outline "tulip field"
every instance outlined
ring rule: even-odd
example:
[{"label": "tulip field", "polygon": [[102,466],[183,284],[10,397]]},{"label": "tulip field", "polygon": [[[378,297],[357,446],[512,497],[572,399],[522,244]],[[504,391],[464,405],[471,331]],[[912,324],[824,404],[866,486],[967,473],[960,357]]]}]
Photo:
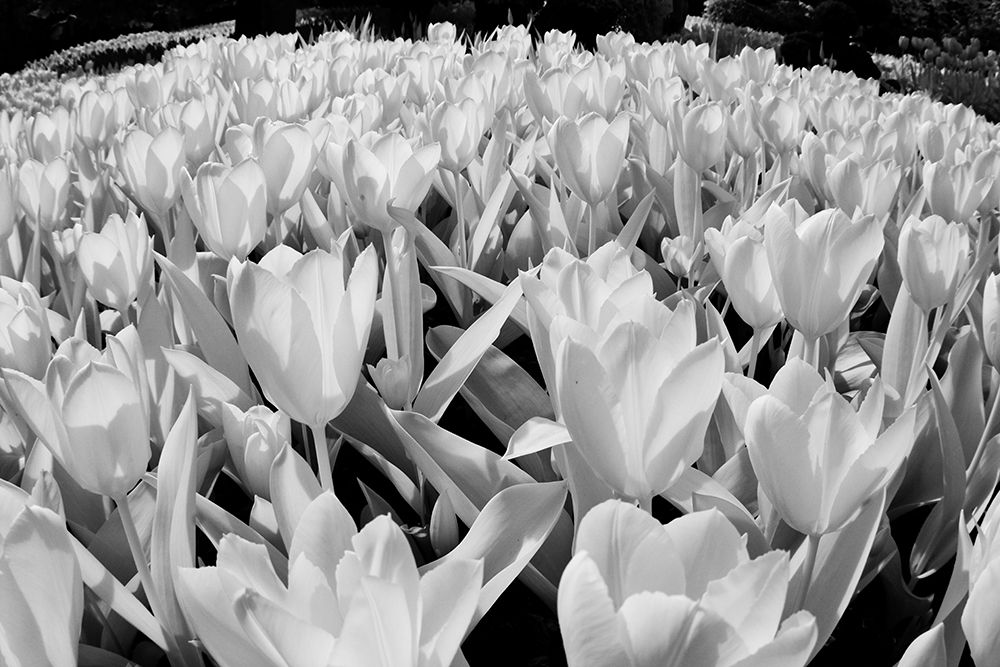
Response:
[{"label": "tulip field", "polygon": [[763,48],[716,60],[707,44],[638,44],[628,33],[608,33],[587,51],[568,33],[510,26],[470,39],[448,23],[431,25],[424,40],[382,39],[363,26],[315,37],[210,38],[168,51],[161,62],[63,82],[58,106],[46,114],[0,111],[0,664],[15,666],[450,667],[511,664],[587,667],[793,667],[805,664],[1000,667],[1000,302],[1000,131],[970,109],[917,95],[879,95],[877,82],[821,68],[792,70]]}]

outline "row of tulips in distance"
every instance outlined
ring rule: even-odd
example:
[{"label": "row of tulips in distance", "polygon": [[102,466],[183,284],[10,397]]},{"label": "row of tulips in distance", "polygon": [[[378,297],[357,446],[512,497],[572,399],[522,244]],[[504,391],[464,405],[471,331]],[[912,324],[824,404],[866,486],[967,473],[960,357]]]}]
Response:
[{"label": "row of tulips in distance", "polygon": [[[204,41],[170,53],[163,61],[65,88],[66,104],[45,115],[0,114],[0,363],[3,367],[0,520],[0,654],[10,664],[122,664],[167,656],[171,664],[270,665],[462,665],[461,642],[516,577],[556,611],[570,665],[804,665],[824,647],[854,596],[874,581],[906,594],[954,562],[948,586],[912,613],[915,641],[899,645],[905,666],[957,664],[967,643],[978,667],[999,664],[997,504],[989,502],[1000,478],[996,216],[1000,195],[998,129],[967,110],[912,96],[878,96],[876,83],[829,71],[779,67],[771,50],[749,50],[715,62],[704,44],[638,44],[622,32],[601,36],[595,53],[576,48],[572,33],[550,32],[535,44],[522,26],[459,43],[453,25],[439,24],[420,42],[378,40],[337,31],[304,46],[291,37]],[[343,447],[356,449],[386,480],[390,498],[365,489],[369,506],[361,529],[338,498],[332,475]],[[507,450],[502,454],[441,427],[441,417],[459,394]],[[890,522],[923,510],[901,575]],[[223,475],[253,502],[248,519],[211,493]],[[542,383],[503,351],[524,335],[537,360]],[[459,326],[424,327],[424,314],[440,300]],[[663,526],[652,514],[653,498],[665,498],[683,515]],[[214,567],[194,548],[197,530],[218,550]],[[400,513],[419,517],[421,530],[401,529]]]}]

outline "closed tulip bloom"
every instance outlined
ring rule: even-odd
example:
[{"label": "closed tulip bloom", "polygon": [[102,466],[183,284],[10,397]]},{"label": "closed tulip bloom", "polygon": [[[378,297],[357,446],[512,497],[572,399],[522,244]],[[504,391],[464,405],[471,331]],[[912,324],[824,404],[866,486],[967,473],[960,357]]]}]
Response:
[{"label": "closed tulip bloom", "polygon": [[880,380],[875,380],[858,411],[806,362],[792,357],[775,375],[767,395],[754,400],[747,412],[745,430],[748,452],[761,488],[784,521],[799,532],[815,536],[837,531],[857,515],[863,504],[886,485],[909,454],[914,439],[914,411],[907,411],[885,430],[881,429],[885,397]]},{"label": "closed tulip bloom", "polygon": [[570,190],[588,204],[594,206],[606,199],[618,181],[626,153],[629,135],[629,114],[622,113],[609,123],[602,115],[592,112],[576,121],[563,117],[556,121],[549,134],[549,142],[559,173]]},{"label": "closed tulip bloom", "polygon": [[230,455],[239,477],[254,495],[270,500],[269,476],[272,463],[283,447],[291,442],[290,423],[287,413],[275,412],[262,405],[255,405],[245,412],[227,403],[222,410],[224,435]]},{"label": "closed tulip bloom", "polygon": [[69,194],[71,175],[67,164],[63,158],[57,158],[47,164],[43,164],[34,160],[27,160],[20,167],[18,192],[20,205],[26,216],[44,229],[52,231],[67,221]]},{"label": "closed tulip bloom", "polygon": [[754,329],[760,330],[777,324],[784,318],[768,264],[761,231],[754,226],[741,221],[735,223],[727,222],[722,231],[710,228],[705,231],[705,243],[709,250],[713,265],[721,277],[734,308],[743,320]]},{"label": "closed tulip bloom", "polygon": [[[78,663],[77,657],[84,605],[84,594],[80,567],[64,519],[49,509],[24,504],[5,497],[0,517],[0,588],[3,592],[3,602],[0,606],[0,653],[6,666],[48,665],[54,667],[75,667]],[[0,489],[7,496],[6,489]]]},{"label": "closed tulip bloom", "polygon": [[128,133],[120,143],[115,143],[115,153],[118,167],[128,190],[143,208],[160,217],[164,217],[180,196],[180,179],[185,160],[183,138],[179,131],[168,127],[154,137],[141,130],[134,130]]},{"label": "closed tulip bloom", "polygon": [[386,209],[390,201],[397,206],[414,212],[429,192],[434,173],[440,161],[441,147],[435,143],[414,150],[410,143],[397,133],[388,133],[377,138],[369,147],[356,140],[349,141],[343,156],[343,170],[346,190],[344,194],[354,212],[362,222],[383,231],[392,229],[395,224]]},{"label": "closed tulip bloom", "polygon": [[959,284],[970,268],[970,245],[967,228],[963,222],[948,223],[940,216],[933,215],[923,219],[912,217],[904,223],[898,240],[898,261],[904,283],[914,301],[926,312],[950,302],[954,297]]},{"label": "closed tulip bloom", "polygon": [[97,357],[73,368],[68,362],[51,362],[43,383],[17,371],[5,371],[4,376],[18,411],[41,441],[81,487],[91,492],[117,498],[127,493],[145,472],[151,455],[147,414],[133,368],[118,369],[110,358]]},{"label": "closed tulip bloom", "polygon": [[240,261],[244,260],[251,250],[263,240],[267,230],[267,187],[264,171],[255,159],[249,158],[232,167],[217,163],[205,163],[198,170],[194,179],[184,178],[182,187],[185,206],[203,241],[216,255],[227,260],[234,258]]},{"label": "closed tulip bloom", "polygon": [[[967,556],[969,588],[969,596],[961,617],[961,627],[968,641],[970,651],[976,667],[995,667],[1000,664],[1000,611],[996,604],[996,590],[1000,583],[1000,502],[994,499],[979,525],[976,541],[967,545]],[[964,542],[969,539],[966,534],[958,538]]]},{"label": "closed tulip bloom", "polygon": [[467,98],[456,104],[445,101],[438,105],[431,113],[429,119],[429,134],[431,139],[439,144],[441,152],[441,166],[450,171],[456,173],[465,169],[478,154],[479,143],[483,133],[479,110],[480,106],[475,100]]},{"label": "closed tulip bloom", "polygon": [[77,135],[84,146],[93,151],[104,145],[108,138],[114,134],[118,126],[117,107],[113,93],[105,91],[88,91],[81,96],[77,111]]},{"label": "closed tulip bloom", "polygon": [[118,213],[110,216],[99,233],[85,232],[79,242],[76,257],[82,275],[95,299],[101,303],[123,312],[151,286],[153,274],[151,242],[144,220],[130,211],[124,221]]},{"label": "closed tulip bloom", "polygon": [[727,114],[720,103],[710,103],[694,106],[686,113],[677,129],[676,144],[681,158],[696,172],[700,173],[719,162],[724,157],[727,135]]},{"label": "closed tulip bloom", "polygon": [[311,177],[318,156],[318,152],[312,136],[306,128],[301,125],[270,121],[262,118],[254,125],[254,153],[263,169],[267,186],[267,208],[274,215],[279,215],[298,203]]},{"label": "closed tulip bloom", "polygon": [[816,339],[834,330],[846,320],[873,270],[883,248],[884,240],[880,223],[872,215],[853,221],[837,208],[822,211],[806,219],[796,226],[785,216],[770,216],[764,228],[764,244],[778,299],[787,320],[807,338]]},{"label": "closed tulip bloom", "polygon": [[283,244],[269,252],[258,264],[230,261],[227,279],[229,300],[238,341],[267,398],[294,419],[310,426],[322,425],[340,414],[352,397],[358,382],[369,335],[378,283],[378,265],[373,249],[369,247],[359,257],[346,284],[344,278],[344,256],[337,246],[332,254],[318,249],[303,256]]},{"label": "closed tulip bloom", "polygon": [[816,621],[806,610],[785,616],[791,569],[786,551],[772,551],[751,560],[743,539],[729,521],[717,510],[695,512],[663,525],[647,513],[619,500],[608,500],[590,510],[579,524],[574,556],[565,569],[558,587],[557,613],[569,667],[761,667],[765,665],[804,667],[817,640]]},{"label": "closed tulip bloom", "polygon": [[215,567],[181,568],[177,577],[178,599],[185,616],[208,652],[221,667],[256,665],[267,667],[306,667],[312,665],[347,667],[382,665],[396,667],[449,667],[473,619],[483,578],[483,564],[478,560],[455,558],[421,574],[402,530],[383,514],[357,531],[350,514],[330,491],[313,499],[303,510],[289,548],[287,585],[276,573],[265,548],[229,533],[221,540]]},{"label": "closed tulip bloom", "polygon": [[74,136],[71,121],[71,114],[65,107],[59,106],[54,109],[51,114],[37,113],[26,126],[26,138],[30,154],[35,159],[43,163],[48,163],[63,155],[71,148]]},{"label": "closed tulip bloom", "polygon": [[702,453],[706,429],[720,391],[725,357],[716,338],[694,347],[687,318],[675,315],[665,327],[650,329],[639,322],[625,321],[600,335],[558,317],[553,323],[549,338],[563,341],[556,350],[556,383],[560,413],[575,446],[596,474],[621,496],[645,502],[670,487]]},{"label": "closed tulip bloom", "polygon": [[51,342],[47,313],[34,286],[29,283],[22,283],[3,275],[0,279],[0,367],[14,369],[39,380],[44,374],[51,354]]},{"label": "closed tulip bloom", "polygon": [[944,218],[949,221],[960,222],[968,222],[992,188],[992,178],[980,177],[973,163],[965,163],[957,165],[949,165],[944,162],[925,162],[922,170],[923,186],[931,212]]},{"label": "closed tulip bloom", "polygon": [[446,44],[450,44],[455,42],[457,37],[457,29],[455,24],[446,21],[437,23],[430,23],[427,29],[427,38],[431,43]]},{"label": "closed tulip bloom", "polygon": [[759,104],[751,106],[755,112],[754,117],[761,137],[780,154],[794,150],[800,142],[806,118],[796,99],[785,99],[778,96],[771,96],[763,99]]}]

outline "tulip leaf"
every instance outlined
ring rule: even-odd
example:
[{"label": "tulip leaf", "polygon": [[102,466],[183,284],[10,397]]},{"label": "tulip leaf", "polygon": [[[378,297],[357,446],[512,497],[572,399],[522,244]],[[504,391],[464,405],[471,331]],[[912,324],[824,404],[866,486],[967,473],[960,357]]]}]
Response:
[{"label": "tulip leaf", "polygon": [[956,549],[955,532],[959,516],[965,499],[966,483],[964,460],[959,432],[949,409],[940,384],[932,370],[928,369],[938,441],[942,459],[941,475],[943,480],[943,497],[931,511],[915,540],[910,557],[911,572],[919,579],[931,575],[950,560]]},{"label": "tulip leaf", "polygon": [[513,433],[508,443],[507,449],[503,456],[504,459],[514,459],[545,451],[554,447],[571,443],[572,439],[565,425],[544,417],[534,417],[526,422]]},{"label": "tulip leaf", "polygon": [[[403,473],[414,483],[417,478],[416,471],[411,461],[407,458],[405,449],[396,431],[394,422],[387,412],[384,401],[362,376],[351,400],[341,414],[330,422],[333,427],[348,438],[373,450],[395,468]],[[383,471],[387,476],[392,477],[389,473]]]},{"label": "tulip leaf", "polygon": [[[816,655],[829,638],[851,600],[861,577],[881,521],[886,500],[885,492],[881,491],[863,505],[859,515],[840,530],[820,537],[817,549],[815,565],[803,608],[811,612],[816,618],[818,637],[811,656]],[[793,557],[792,569],[801,569],[805,548],[800,548]]]},{"label": "tulip leaf", "polygon": [[616,238],[616,241],[619,245],[628,250],[635,248],[650,213],[655,195],[651,190],[637,205],[632,214]]},{"label": "tulip leaf", "polygon": [[496,339],[514,307],[520,301],[521,290],[519,281],[514,281],[500,299],[476,320],[456,341],[429,375],[414,402],[414,410],[428,417],[435,422],[439,420],[448,406],[491,345]]},{"label": "tulip leaf", "polygon": [[924,368],[919,365],[928,349],[926,317],[914,301],[905,286],[900,287],[894,304],[887,331],[880,364],[881,375],[886,386],[895,390],[900,395],[901,405],[896,409],[899,413],[916,399],[915,393],[924,386],[923,381]]},{"label": "tulip leaf", "polygon": [[[560,521],[567,493],[565,482],[515,484],[500,491],[485,505],[471,526],[468,533],[456,547],[445,556],[425,566],[421,572],[426,572],[458,559],[482,559],[484,563],[483,584],[470,631],[528,564]],[[554,587],[549,592],[554,604],[555,592]]]},{"label": "tulip leaf", "polygon": [[963,460],[967,463],[972,460],[985,428],[985,408],[983,398],[981,371],[983,364],[983,356],[982,349],[972,327],[967,325],[958,330],[954,344],[948,354],[948,363],[947,370],[941,380],[941,388],[946,402],[958,431],[963,452]]},{"label": "tulip leaf", "polygon": [[177,600],[174,583],[178,568],[195,566],[195,529],[194,514],[197,448],[197,420],[194,397],[190,392],[177,419],[167,436],[157,468],[157,490],[151,537],[150,567],[164,617],[159,620],[178,637],[178,645],[189,664],[195,664],[198,655],[189,642],[194,636],[187,624]]},{"label": "tulip leaf", "polygon": [[204,292],[179,268],[168,259],[158,254],[155,259],[163,271],[163,275],[170,285],[172,293],[177,300],[188,324],[194,332],[201,350],[207,362],[230,380],[245,393],[249,395],[253,393],[248,366],[234,335],[225,321]]},{"label": "tulip leaf", "polygon": [[[457,516],[467,525],[471,526],[480,512],[495,495],[504,489],[517,484],[536,483],[529,474],[497,454],[449,432],[418,413],[393,410],[393,415],[408,451],[418,467],[430,483],[441,493],[447,493]],[[570,555],[573,530],[569,515],[561,515],[553,533],[534,559],[539,572],[551,585],[555,585]],[[545,598],[547,586],[538,586],[538,579],[534,578],[525,581]]]},{"label": "tulip leaf", "polygon": [[[461,267],[447,266],[430,266],[433,272],[441,273],[463,284],[489,303],[494,304],[500,300],[505,293],[507,286],[491,278]],[[509,317],[525,332],[529,331],[527,315],[527,304],[520,300],[514,307]]]},{"label": "tulip leaf", "polygon": [[201,359],[190,353],[180,350],[163,349],[163,353],[167,361],[177,374],[190,385],[196,398],[199,412],[215,427],[222,427],[222,405],[229,403],[245,412],[255,405],[255,401],[229,378]]}]

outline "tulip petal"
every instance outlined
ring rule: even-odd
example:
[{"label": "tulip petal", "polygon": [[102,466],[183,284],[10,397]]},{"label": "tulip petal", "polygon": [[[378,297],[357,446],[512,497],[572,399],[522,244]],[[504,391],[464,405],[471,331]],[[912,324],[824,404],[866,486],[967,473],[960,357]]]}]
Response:
[{"label": "tulip petal", "polygon": [[569,667],[617,667],[629,664],[624,647],[619,639],[614,607],[598,568],[586,553],[580,552],[568,564],[561,579],[558,592],[558,613],[560,629]]},{"label": "tulip petal", "polygon": [[402,586],[363,575],[351,600],[341,635],[336,643],[330,664],[336,667],[355,667],[359,665],[370,667],[416,667],[413,631],[415,619],[409,616],[405,593]]},{"label": "tulip petal", "polygon": [[714,667],[720,663],[720,647],[733,631],[722,623],[708,619],[693,600],[681,595],[670,596],[662,593],[645,592],[631,596],[618,612],[619,621],[628,638],[627,649],[632,667]]},{"label": "tulip petal", "polygon": [[321,569],[326,577],[329,586],[334,590],[336,583],[336,567],[345,552],[351,548],[351,540],[357,533],[357,528],[352,518],[332,491],[322,493],[305,507],[294,530],[289,549],[289,562],[294,564],[300,555],[304,556],[315,566]]},{"label": "tulip petal", "polygon": [[729,520],[718,510],[713,509],[684,515],[670,522],[663,529],[673,543],[677,554],[684,566],[686,595],[694,600],[703,595],[709,582],[722,578],[740,563],[747,560],[747,553],[743,538]]},{"label": "tulip petal", "polygon": [[477,607],[480,589],[483,579],[483,564],[481,560],[455,559],[447,562],[422,576],[420,581],[421,619],[420,629],[421,663],[422,667],[448,667],[459,649],[461,643],[468,631]]}]

